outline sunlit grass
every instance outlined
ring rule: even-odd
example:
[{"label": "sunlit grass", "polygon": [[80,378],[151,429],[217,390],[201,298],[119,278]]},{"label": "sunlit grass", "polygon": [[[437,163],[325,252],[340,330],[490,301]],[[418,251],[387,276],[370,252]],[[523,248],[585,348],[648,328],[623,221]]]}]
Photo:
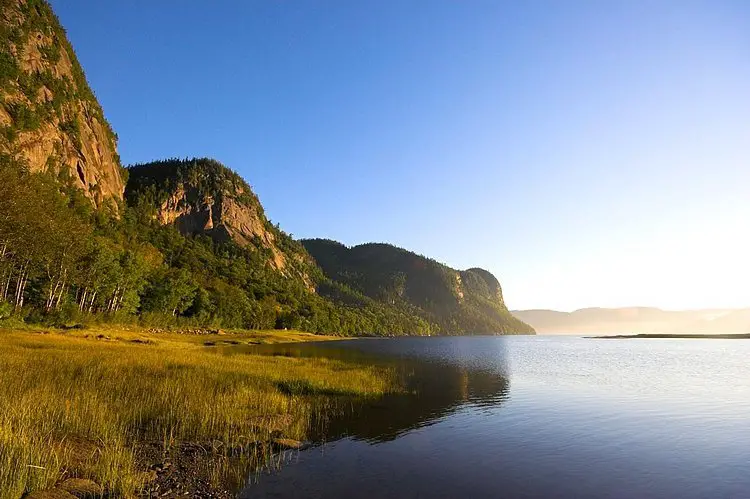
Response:
[{"label": "sunlit grass", "polygon": [[[63,478],[76,476],[94,479],[111,494],[127,496],[137,492],[147,476],[138,464],[137,443],[160,441],[165,448],[179,441],[211,442],[211,448],[224,456],[252,450],[275,434],[303,440],[314,422],[325,418],[328,412],[340,410],[342,395],[374,396],[392,389],[395,382],[391,373],[381,368],[343,363],[338,361],[250,355],[222,355],[220,350],[203,346],[202,339],[180,335],[112,332],[111,340],[96,339],[93,333],[78,331],[71,335],[0,331],[0,498],[17,498],[26,492],[50,487]],[[227,467],[214,463],[216,480]],[[132,343],[136,336],[149,343]],[[223,457],[216,462],[230,461]]]}]

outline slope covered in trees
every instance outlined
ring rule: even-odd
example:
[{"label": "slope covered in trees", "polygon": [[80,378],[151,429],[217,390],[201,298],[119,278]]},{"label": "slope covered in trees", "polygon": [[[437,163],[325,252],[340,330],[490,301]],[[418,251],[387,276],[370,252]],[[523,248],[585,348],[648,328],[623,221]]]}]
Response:
[{"label": "slope covered in trees", "polygon": [[[230,328],[288,328],[353,335],[493,333],[530,332],[521,321],[508,320],[497,281],[489,273],[476,269],[459,273],[433,261],[387,245],[367,245],[349,250],[335,242],[305,241],[316,259],[311,258],[304,246],[267,221],[256,198],[240,178],[213,160],[169,161],[209,182],[225,177],[237,180],[249,196],[244,200],[262,219],[263,227],[273,235],[274,246],[286,263],[282,269],[274,265],[275,257],[259,235],[238,242],[210,230],[189,232],[175,220],[165,221],[160,215],[160,199],[172,197],[169,187],[163,192],[152,183],[133,180],[140,185],[127,192],[128,205],[116,216],[94,209],[78,188],[48,173],[31,173],[21,165],[3,160],[0,180],[0,317],[12,314],[32,322],[75,323],[94,319],[160,325],[180,324]],[[207,187],[212,199],[221,199],[221,192]],[[143,166],[133,168],[135,180],[144,174]],[[336,250],[325,253],[315,244]],[[159,170],[164,164],[149,166]]]},{"label": "slope covered in trees", "polygon": [[130,166],[126,192],[128,203],[147,211],[162,224],[174,224],[181,233],[188,235],[207,235],[218,243],[231,241],[242,247],[256,251],[275,270],[286,276],[302,279],[308,288],[313,288],[312,280],[319,271],[302,246],[278,228],[272,225],[266,217],[262,206],[249,185],[236,173],[214,160],[205,158],[186,161],[174,159]]},{"label": "slope covered in trees", "polygon": [[349,250],[333,242],[306,242],[308,249],[269,221],[257,197],[241,177],[213,159],[167,160],[121,168],[116,150],[116,136],[109,126],[57,18],[44,0],[0,0],[0,263],[0,318],[55,324],[71,324],[89,321],[136,322],[146,325],[194,325],[229,328],[289,328],[349,335],[378,335],[528,332],[529,327],[507,315],[497,279],[479,268],[459,273],[431,260],[386,245],[366,245]]},{"label": "slope covered in trees", "polygon": [[527,333],[534,332],[529,326],[512,316],[505,306],[500,285],[496,278],[486,270],[475,268],[464,271],[457,271],[426,257],[386,244],[365,244],[349,248],[337,242],[323,239],[310,239],[301,242],[330,279],[387,305],[409,311],[431,323],[434,331],[445,334]]},{"label": "slope covered in trees", "polygon": [[[34,173],[4,159],[0,171],[0,292],[0,317],[12,314],[32,322],[67,323],[96,319],[123,322],[139,321],[145,324],[188,324],[232,328],[295,328],[316,332],[328,331],[343,334],[427,334],[429,325],[420,318],[386,306],[325,278],[299,244],[278,229],[274,229],[282,248],[292,248],[288,254],[304,256],[303,274],[286,274],[271,265],[272,257],[252,246],[243,246],[230,239],[218,241],[205,234],[184,235],[175,224],[163,224],[155,215],[154,205],[141,201],[123,209],[118,218],[93,208],[79,191],[47,173]],[[328,290],[329,298],[324,298],[313,291],[317,287]]]}]

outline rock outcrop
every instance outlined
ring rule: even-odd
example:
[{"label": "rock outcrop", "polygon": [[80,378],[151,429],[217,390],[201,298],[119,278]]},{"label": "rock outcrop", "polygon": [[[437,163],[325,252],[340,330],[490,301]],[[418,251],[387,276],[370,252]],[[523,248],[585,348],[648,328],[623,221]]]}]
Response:
[{"label": "rock outcrop", "polygon": [[205,158],[189,160],[170,160],[132,166],[128,168],[129,176],[126,193],[129,204],[145,203],[154,209],[154,218],[164,225],[173,224],[185,235],[205,234],[218,242],[232,241],[243,247],[257,250],[266,260],[270,267],[289,277],[301,277],[310,290],[314,288],[311,278],[302,268],[315,265],[301,245],[269,222],[259,201],[247,183],[238,175],[217,161]]},{"label": "rock outcrop", "polygon": [[33,171],[50,171],[80,189],[98,207],[110,205],[117,210],[117,202],[122,200],[124,187],[116,144],[117,138],[104,116],[62,27],[47,3],[40,0],[0,0],[0,156],[20,162]]}]

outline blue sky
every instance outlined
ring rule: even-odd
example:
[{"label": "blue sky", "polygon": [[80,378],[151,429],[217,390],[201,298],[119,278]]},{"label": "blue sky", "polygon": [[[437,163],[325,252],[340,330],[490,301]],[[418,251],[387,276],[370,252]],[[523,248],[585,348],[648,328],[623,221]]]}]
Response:
[{"label": "blue sky", "polygon": [[107,116],[120,136],[119,151],[125,164],[167,157],[213,156],[243,175],[257,192],[271,219],[296,237],[328,237],[351,245],[371,241],[391,242],[459,268],[485,267],[500,278],[509,307],[571,310],[579,307],[647,305],[674,308],[750,306],[750,235],[750,3],[682,0],[542,1],[312,1],[114,1],[52,0]]}]

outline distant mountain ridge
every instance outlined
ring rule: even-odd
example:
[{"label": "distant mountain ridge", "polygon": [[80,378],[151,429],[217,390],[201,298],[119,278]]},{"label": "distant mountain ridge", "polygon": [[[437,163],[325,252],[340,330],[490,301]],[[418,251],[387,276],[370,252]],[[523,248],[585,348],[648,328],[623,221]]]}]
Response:
[{"label": "distant mountain ridge", "polygon": [[717,333],[743,333],[750,332],[750,309],[708,309],[673,311],[650,307],[626,307],[622,308],[585,308],[570,312],[563,312],[543,309],[523,310],[516,310],[512,312],[514,316],[528,323],[539,333],[561,334],[568,333],[594,334],[635,333],[701,333],[706,334]]}]

